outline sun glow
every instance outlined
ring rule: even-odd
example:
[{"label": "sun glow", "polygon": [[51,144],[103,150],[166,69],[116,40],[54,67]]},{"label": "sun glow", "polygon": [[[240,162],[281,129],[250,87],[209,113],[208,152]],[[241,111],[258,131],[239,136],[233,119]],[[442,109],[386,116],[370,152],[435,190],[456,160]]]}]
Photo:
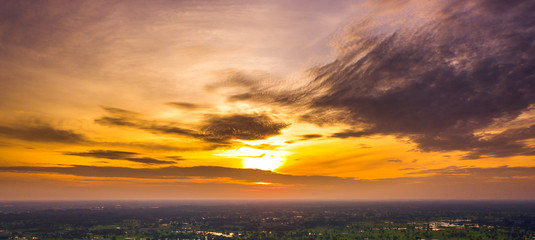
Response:
[{"label": "sun glow", "polygon": [[257,149],[248,147],[242,147],[235,150],[229,150],[217,155],[224,156],[233,157],[237,157],[242,159],[242,168],[248,168],[267,170],[272,171],[279,167],[284,163],[286,154],[288,154],[284,151],[267,150]]}]

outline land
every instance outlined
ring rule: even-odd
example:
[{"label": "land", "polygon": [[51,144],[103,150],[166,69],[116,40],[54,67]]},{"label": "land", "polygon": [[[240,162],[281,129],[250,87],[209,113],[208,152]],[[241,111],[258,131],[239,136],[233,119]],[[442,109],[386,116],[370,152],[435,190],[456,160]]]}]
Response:
[{"label": "land", "polygon": [[535,201],[441,201],[427,202],[423,201],[411,202],[319,202],[215,201],[119,202],[106,201],[102,202],[0,202],[0,239],[177,239],[358,239],[535,239]]}]

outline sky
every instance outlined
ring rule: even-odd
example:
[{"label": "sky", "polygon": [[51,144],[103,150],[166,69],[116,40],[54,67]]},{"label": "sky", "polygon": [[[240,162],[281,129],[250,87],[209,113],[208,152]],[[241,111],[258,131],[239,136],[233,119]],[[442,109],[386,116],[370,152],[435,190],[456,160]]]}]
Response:
[{"label": "sky", "polygon": [[139,1],[98,1],[8,1],[0,4],[0,194],[0,200],[169,200],[194,199],[391,200],[470,200],[535,199],[535,112],[535,1],[459,0],[413,0],[307,1],[303,0]]}]

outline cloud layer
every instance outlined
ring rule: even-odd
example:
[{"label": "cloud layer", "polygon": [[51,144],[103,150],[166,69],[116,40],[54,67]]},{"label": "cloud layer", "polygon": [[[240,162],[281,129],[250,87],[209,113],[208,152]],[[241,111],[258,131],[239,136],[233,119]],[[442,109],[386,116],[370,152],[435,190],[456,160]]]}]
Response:
[{"label": "cloud layer", "polygon": [[101,158],[115,160],[125,160],[133,162],[148,164],[173,164],[176,162],[172,161],[160,160],[148,157],[138,157],[139,154],[134,152],[119,151],[111,150],[92,150],[85,152],[67,152],[63,154],[66,155],[79,156],[86,157]]},{"label": "cloud layer", "polygon": [[[464,167],[452,166],[444,168],[423,170],[413,170],[405,177],[371,180],[357,180],[346,178],[323,176],[299,176],[282,174],[254,169],[240,169],[208,166],[196,167],[129,168],[125,167],[105,167],[73,165],[61,167],[34,167],[22,166],[0,167],[0,172],[7,173],[21,173],[34,174],[47,173],[67,175],[103,181],[117,181],[118,178],[137,179],[143,182],[158,182],[158,188],[165,186],[166,191],[158,192],[160,197],[165,196],[175,197],[193,194],[198,197],[199,192],[191,190],[205,189],[202,186],[208,186],[210,194],[208,196],[213,199],[226,198],[234,198],[248,194],[260,187],[267,191],[259,192],[261,197],[270,198],[282,198],[337,199],[478,199],[534,199],[533,191],[524,191],[534,187],[535,167],[512,167],[504,166],[492,168]],[[77,186],[75,191],[87,191],[97,196],[100,191],[110,191],[105,183],[96,190],[82,186]],[[139,194],[140,189],[151,192],[155,186],[150,184],[146,186],[138,185],[129,194]],[[114,191],[123,191],[124,186],[112,188]],[[32,189],[36,186],[26,186],[26,189]],[[271,195],[274,193],[286,193],[282,195]],[[3,188],[9,188],[9,185],[2,185]],[[216,185],[207,184],[216,181]]]}]

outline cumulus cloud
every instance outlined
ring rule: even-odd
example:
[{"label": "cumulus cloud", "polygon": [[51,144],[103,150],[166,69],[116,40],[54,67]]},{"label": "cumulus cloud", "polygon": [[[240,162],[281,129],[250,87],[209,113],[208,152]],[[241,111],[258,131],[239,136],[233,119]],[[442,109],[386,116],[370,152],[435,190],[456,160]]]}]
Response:
[{"label": "cumulus cloud", "polygon": [[318,124],[345,123],[352,129],[332,135],[337,138],[360,137],[377,134],[409,137],[422,151],[446,151],[457,150],[468,151],[466,158],[476,158],[484,156],[502,157],[520,155],[535,155],[535,149],[523,141],[534,138],[530,127],[505,132],[492,136],[482,137],[479,132],[499,122],[506,123],[514,119],[535,104],[535,34],[532,29],[535,24],[535,3],[528,1],[508,2],[504,8],[498,1],[448,1],[426,24],[416,25],[416,29],[401,28],[376,33],[365,25],[349,28],[341,55],[331,63],[311,69],[313,80],[295,91],[274,91],[252,86],[250,92],[232,96],[230,100],[256,101],[310,109],[299,119]]}]

